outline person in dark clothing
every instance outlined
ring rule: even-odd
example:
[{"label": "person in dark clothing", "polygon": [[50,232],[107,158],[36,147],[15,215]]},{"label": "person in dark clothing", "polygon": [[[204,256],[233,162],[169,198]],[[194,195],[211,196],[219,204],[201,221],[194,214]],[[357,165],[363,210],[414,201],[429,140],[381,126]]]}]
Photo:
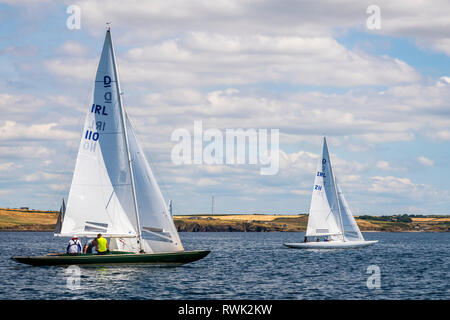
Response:
[{"label": "person in dark clothing", "polygon": [[86,243],[84,247],[84,254],[91,254],[93,253],[93,249],[96,248],[97,244],[97,239],[95,238]]}]

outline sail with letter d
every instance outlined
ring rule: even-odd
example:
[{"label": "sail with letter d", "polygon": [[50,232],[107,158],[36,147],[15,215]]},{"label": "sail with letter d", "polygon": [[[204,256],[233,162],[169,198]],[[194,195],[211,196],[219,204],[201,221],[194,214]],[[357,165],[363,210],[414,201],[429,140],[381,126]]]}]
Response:
[{"label": "sail with letter d", "polygon": [[334,176],[327,145],[325,137],[323,143],[322,154],[318,161],[312,196],[307,228],[306,236],[329,236],[332,240],[355,241],[365,241],[353,216],[339,184]]},{"label": "sail with letter d", "polygon": [[334,187],[334,183],[330,183],[333,179],[332,175],[328,151],[325,138],[321,156],[318,161],[311,201],[306,236],[310,236],[341,235],[341,231],[333,209],[336,207],[336,202],[330,195]]},{"label": "sail with letter d", "polygon": [[134,251],[155,252],[164,252],[181,251],[183,248],[174,224],[155,178],[139,144],[130,121],[122,105],[120,87],[110,31],[108,29],[106,36],[95,80],[93,101],[88,110],[83,130],[65,214],[61,229],[57,235],[64,236],[76,235],[89,237],[101,233],[105,237],[120,239],[120,243],[129,245]]}]

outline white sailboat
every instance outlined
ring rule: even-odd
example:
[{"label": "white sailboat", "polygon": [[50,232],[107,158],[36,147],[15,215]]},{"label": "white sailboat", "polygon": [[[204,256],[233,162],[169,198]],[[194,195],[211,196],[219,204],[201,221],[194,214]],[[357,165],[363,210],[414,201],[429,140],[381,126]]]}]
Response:
[{"label": "white sailboat", "polygon": [[[207,255],[210,251],[185,251],[174,224],[173,219],[142,149],[139,144],[128,116],[122,104],[121,92],[110,31],[108,27],[96,75],[93,102],[87,113],[67,203],[67,207],[63,205],[54,236],[69,237],[94,237],[98,234],[110,239],[110,263],[152,263],[159,262],[184,263],[200,259]],[[57,256],[45,256],[55,265],[58,259],[73,264],[73,259],[80,258],[74,263],[108,263],[104,258],[82,255],[68,258],[63,254]],[[33,258],[31,262],[43,264],[42,256],[39,261]]]},{"label": "white sailboat", "polygon": [[347,203],[341,189],[334,176],[327,145],[325,137],[323,141],[322,155],[319,159],[313,189],[307,228],[305,238],[305,242],[295,243],[284,243],[284,245],[292,248],[311,249],[328,249],[357,248],[369,246],[379,241],[366,241],[363,237]]}]

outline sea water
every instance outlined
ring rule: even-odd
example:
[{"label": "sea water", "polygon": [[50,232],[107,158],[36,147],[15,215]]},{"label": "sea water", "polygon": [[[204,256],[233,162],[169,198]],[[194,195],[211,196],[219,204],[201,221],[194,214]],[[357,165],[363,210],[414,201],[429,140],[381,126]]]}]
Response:
[{"label": "sea water", "polygon": [[283,242],[302,241],[304,233],[245,233],[239,232],[225,233],[179,233],[186,250],[208,249],[212,251],[207,257],[196,262],[176,267],[154,267],[146,265],[127,266],[53,267],[33,267],[15,262],[11,257],[17,255],[41,255],[51,252],[64,252],[68,239],[54,238],[52,233],[42,232],[0,232],[0,299],[216,299],[394,299],[450,299],[449,271],[450,251],[450,233],[364,233],[365,240],[380,240],[377,244],[366,248],[358,249],[316,251],[293,249],[282,246]]}]

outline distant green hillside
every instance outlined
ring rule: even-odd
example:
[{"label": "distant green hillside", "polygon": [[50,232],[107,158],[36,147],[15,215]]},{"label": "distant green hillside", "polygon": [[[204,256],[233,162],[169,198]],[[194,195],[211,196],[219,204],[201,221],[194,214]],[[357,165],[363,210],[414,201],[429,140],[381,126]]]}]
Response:
[{"label": "distant green hillside", "polygon": [[[234,215],[226,214],[218,215],[194,215],[174,216],[174,221],[178,231],[199,232],[270,232],[274,231],[285,232],[305,231],[307,226],[308,216],[304,214],[294,215],[238,214]],[[405,215],[377,216],[367,216],[367,215],[355,217],[361,231],[384,231],[391,232],[414,231],[439,232],[446,232],[450,231],[450,215],[444,215],[422,216],[416,215]],[[19,209],[0,209],[0,230],[29,231],[53,231],[55,227],[58,213],[54,211],[46,211]]]},{"label": "distant green hillside", "polygon": [[[302,231],[306,231],[308,216],[304,215],[209,215],[175,216],[174,221],[179,231],[229,231],[260,232],[283,231],[289,232]],[[396,216],[367,216],[355,217],[361,231],[400,232],[407,231],[411,232],[415,231],[438,232],[446,232],[450,231],[450,216],[446,215],[440,216],[394,215]]]}]

